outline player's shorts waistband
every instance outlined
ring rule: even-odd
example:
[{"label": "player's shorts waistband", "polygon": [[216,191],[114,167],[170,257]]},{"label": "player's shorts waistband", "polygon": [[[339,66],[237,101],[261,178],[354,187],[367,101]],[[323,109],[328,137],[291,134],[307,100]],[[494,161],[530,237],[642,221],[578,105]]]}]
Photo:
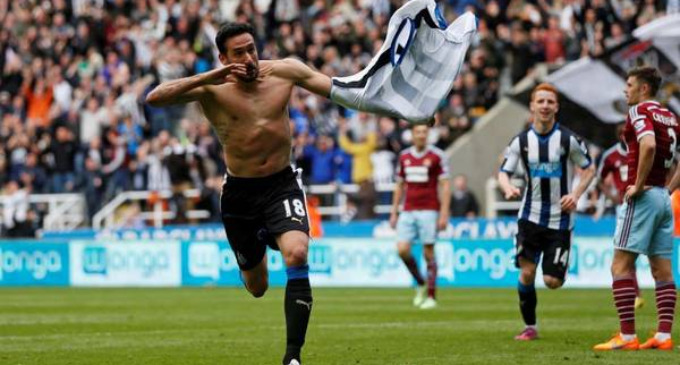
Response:
[{"label": "player's shorts waistband", "polygon": [[227,172],[225,175],[225,183],[232,185],[255,186],[266,186],[274,183],[280,180],[285,178],[294,177],[295,174],[293,169],[290,165],[281,170],[271,175],[260,177],[239,177],[231,175]]}]

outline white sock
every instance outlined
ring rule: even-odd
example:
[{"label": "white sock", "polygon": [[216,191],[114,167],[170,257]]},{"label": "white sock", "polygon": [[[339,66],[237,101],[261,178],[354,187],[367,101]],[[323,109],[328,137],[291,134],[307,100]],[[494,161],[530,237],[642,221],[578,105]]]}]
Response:
[{"label": "white sock", "polygon": [[529,329],[537,330],[537,325],[526,325],[526,328]]},{"label": "white sock", "polygon": [[665,333],[657,332],[654,336],[655,339],[659,341],[665,341],[671,338],[671,334],[669,333]]},{"label": "white sock", "polygon": [[621,338],[625,341],[631,341],[635,339],[636,339],[636,334],[629,335],[621,333]]}]

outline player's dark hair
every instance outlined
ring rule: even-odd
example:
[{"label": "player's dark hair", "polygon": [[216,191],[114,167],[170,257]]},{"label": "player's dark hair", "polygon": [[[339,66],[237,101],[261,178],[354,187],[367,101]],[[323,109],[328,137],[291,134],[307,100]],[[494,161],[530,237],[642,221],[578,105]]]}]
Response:
[{"label": "player's dark hair", "polygon": [[215,38],[215,42],[219,52],[222,54],[227,54],[226,41],[231,38],[245,33],[250,33],[255,39],[255,32],[253,27],[249,24],[245,23],[227,22],[222,25],[217,34]]},{"label": "player's dark hair", "polygon": [[641,66],[632,69],[628,72],[627,77],[634,77],[640,82],[647,84],[650,88],[650,96],[654,97],[657,93],[660,87],[662,79],[659,72],[655,67],[645,66]]}]

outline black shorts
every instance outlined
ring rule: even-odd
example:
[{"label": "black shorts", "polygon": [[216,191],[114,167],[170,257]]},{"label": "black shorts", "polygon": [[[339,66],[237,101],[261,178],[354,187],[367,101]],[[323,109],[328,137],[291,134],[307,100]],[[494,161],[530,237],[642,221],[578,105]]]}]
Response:
[{"label": "black shorts", "polygon": [[518,231],[515,242],[516,248],[516,265],[519,269],[519,258],[522,257],[537,264],[543,255],[542,266],[543,274],[558,278],[564,281],[569,264],[569,258],[571,242],[571,230],[556,230],[547,228],[525,220],[519,220],[518,225]]},{"label": "black shorts", "polygon": [[221,204],[222,219],[228,240],[241,270],[248,270],[260,263],[265,254],[267,245],[278,250],[274,237],[289,231],[296,230],[309,234],[309,229],[304,194],[294,172],[291,167],[287,167],[283,170],[267,177],[249,178],[234,177],[227,175],[222,189]]}]

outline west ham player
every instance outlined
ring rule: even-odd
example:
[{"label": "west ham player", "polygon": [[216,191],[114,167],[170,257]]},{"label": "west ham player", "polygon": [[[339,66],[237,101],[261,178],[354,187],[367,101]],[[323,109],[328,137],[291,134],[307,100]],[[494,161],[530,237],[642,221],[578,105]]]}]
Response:
[{"label": "west ham player", "polygon": [[[617,127],[617,131],[620,141],[603,153],[600,162],[597,175],[600,189],[606,197],[616,204],[617,213],[621,206],[627,182],[628,174],[628,166],[626,162],[627,154],[627,147],[624,140],[623,132],[625,123],[623,123]],[[644,300],[640,294],[636,275],[633,277],[635,286],[636,295],[634,308],[637,309],[644,307]],[[604,181],[611,176],[615,191],[604,185]]]},{"label": "west ham player", "polygon": [[[568,267],[573,221],[571,213],[575,210],[577,201],[590,184],[595,174],[595,170],[584,143],[570,131],[556,123],[556,114],[559,108],[557,91],[551,84],[540,84],[532,91],[530,109],[533,118],[532,127],[516,136],[508,147],[498,177],[499,184],[507,199],[520,197],[520,190],[509,182],[511,177],[521,160],[525,171],[527,183],[519,216],[516,240],[516,264],[520,269],[518,288],[520,309],[525,325],[524,330],[514,338],[517,340],[535,340],[538,336],[536,325],[536,310],[537,300],[534,285],[537,266],[542,255],[543,280],[548,288],[557,289],[563,285]],[[572,172],[574,165],[584,168],[584,173],[576,189],[571,190]]]},{"label": "west ham player", "polygon": [[[437,271],[434,248],[437,232],[446,228],[449,216],[450,186],[448,168],[448,163],[442,150],[426,144],[430,126],[423,124],[414,124],[411,126],[413,146],[403,151],[399,157],[396,186],[394,192],[390,223],[393,228],[397,228],[398,241],[397,246],[399,254],[418,285],[413,304],[422,309],[430,309],[436,307],[435,290]],[[411,245],[418,238],[422,244],[424,255],[427,265],[427,288],[411,251]],[[399,214],[399,206],[404,196],[404,206],[401,214]]]},{"label": "west ham player", "polygon": [[[672,349],[671,331],[676,300],[676,288],[673,280],[671,258],[673,243],[673,221],[669,192],[665,186],[666,178],[673,161],[680,128],[676,116],[653,99],[661,83],[661,78],[655,68],[642,67],[631,70],[628,74],[625,92],[630,109],[623,134],[628,148],[627,162],[629,175],[622,208],[618,214],[614,245],[615,250],[612,266],[614,300],[620,323],[620,333],[607,342],[595,346],[594,350]],[[638,254],[648,255],[652,274],[656,282],[656,293],[658,326],[657,333],[641,345],[636,337],[634,305],[635,291],[633,277]],[[669,185],[671,191],[680,186],[680,171],[676,170],[676,174]]]}]

